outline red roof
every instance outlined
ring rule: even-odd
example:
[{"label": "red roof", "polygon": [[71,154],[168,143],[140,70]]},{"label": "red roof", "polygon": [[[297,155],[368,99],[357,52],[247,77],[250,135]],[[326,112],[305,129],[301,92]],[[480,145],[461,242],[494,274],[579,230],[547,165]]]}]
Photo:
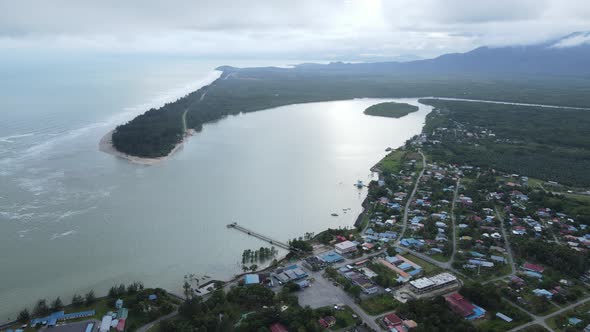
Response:
[{"label": "red roof", "polygon": [[285,326],[280,323],[275,323],[270,326],[270,328],[271,332],[288,332],[288,330]]},{"label": "red roof", "polygon": [[528,270],[540,273],[543,273],[544,269],[545,268],[539,265],[533,264],[526,262],[523,266],[523,268]]},{"label": "red roof", "polygon": [[385,323],[391,325],[401,325],[403,320],[394,313],[392,313],[387,315],[384,318]]},{"label": "red roof", "polygon": [[119,331],[124,331],[125,327],[125,323],[126,323],[125,319],[120,319],[118,322],[117,327],[116,325],[116,330]]},{"label": "red roof", "polygon": [[448,304],[454,312],[464,317],[468,316],[472,314],[475,308],[475,306],[458,293],[453,293],[453,294],[446,296],[445,299]]}]

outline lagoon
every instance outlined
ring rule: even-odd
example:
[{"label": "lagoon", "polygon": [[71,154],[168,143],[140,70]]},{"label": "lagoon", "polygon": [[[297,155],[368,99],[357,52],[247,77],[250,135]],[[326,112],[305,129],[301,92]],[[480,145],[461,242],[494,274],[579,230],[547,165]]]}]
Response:
[{"label": "lagoon", "polygon": [[[192,137],[168,160],[153,166],[137,165],[98,151],[98,140],[117,124],[130,119],[147,108],[176,98],[216,78],[212,64],[192,61],[166,61],[149,59],[119,71],[118,61],[104,63],[100,70],[83,69],[48,81],[32,81],[39,73],[26,75],[15,83],[24,85],[31,79],[31,89],[16,93],[17,87],[10,89],[8,81],[0,81],[1,122],[0,127],[0,237],[0,267],[0,319],[4,321],[39,298],[52,299],[59,296],[68,302],[73,293],[83,293],[91,289],[102,295],[114,284],[139,280],[150,286],[160,286],[179,293],[185,274],[209,275],[218,279],[228,279],[241,270],[241,254],[244,249],[254,249],[266,244],[224,226],[234,221],[282,241],[330,227],[351,227],[360,211],[366,192],[353,186],[358,179],[367,182],[374,176],[368,169],[384,156],[386,147],[397,147],[419,132],[431,107],[419,104],[416,99],[364,99],[292,105],[230,117],[205,126],[202,132]],[[362,113],[368,106],[385,101],[406,102],[420,107],[419,111],[398,119],[367,116]]]}]

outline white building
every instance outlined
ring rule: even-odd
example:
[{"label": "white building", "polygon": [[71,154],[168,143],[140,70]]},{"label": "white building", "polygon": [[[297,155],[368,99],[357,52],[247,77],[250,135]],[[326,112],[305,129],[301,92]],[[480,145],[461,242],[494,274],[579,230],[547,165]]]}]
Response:
[{"label": "white building", "polygon": [[337,243],[335,246],[335,251],[339,254],[344,254],[357,251],[357,249],[356,244],[350,241],[342,241],[344,242]]}]

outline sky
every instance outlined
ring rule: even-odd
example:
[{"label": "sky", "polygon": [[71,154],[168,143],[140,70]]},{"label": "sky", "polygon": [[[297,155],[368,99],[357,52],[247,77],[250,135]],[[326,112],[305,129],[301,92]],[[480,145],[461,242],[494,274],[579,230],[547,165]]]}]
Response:
[{"label": "sky", "polygon": [[495,46],[534,43],[566,35],[572,32],[590,30],[590,3],[586,0],[298,0],[217,0],[213,1],[195,0],[94,0],[0,0],[0,52],[66,52],[166,54],[229,58],[242,57],[353,60],[351,61],[427,58],[450,52],[464,52],[482,45]]}]

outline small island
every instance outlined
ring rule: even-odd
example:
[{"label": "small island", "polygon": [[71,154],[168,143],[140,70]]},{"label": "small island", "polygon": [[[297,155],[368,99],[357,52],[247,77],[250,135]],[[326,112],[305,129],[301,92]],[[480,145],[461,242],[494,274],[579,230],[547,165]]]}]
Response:
[{"label": "small island", "polygon": [[418,111],[420,109],[416,106],[405,103],[389,102],[384,102],[377,104],[373,105],[364,110],[364,114],[375,116],[389,117],[396,118],[400,118],[414,112]]}]

